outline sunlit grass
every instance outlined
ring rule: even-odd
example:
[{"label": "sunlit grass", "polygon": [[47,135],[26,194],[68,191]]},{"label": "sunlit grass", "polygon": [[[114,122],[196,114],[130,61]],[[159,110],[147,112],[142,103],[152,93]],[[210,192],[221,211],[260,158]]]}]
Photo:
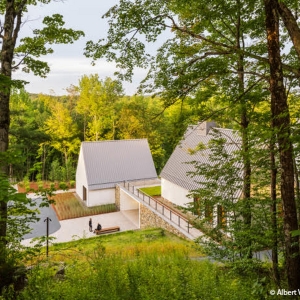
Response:
[{"label": "sunlit grass", "polygon": [[[55,243],[55,239],[49,249],[49,260],[58,262],[63,261],[69,263],[75,259],[77,262],[81,261],[82,263],[86,262],[93,257],[101,255],[105,253],[106,256],[112,256],[116,255],[120,256],[124,259],[131,259],[132,257],[154,253],[159,253],[159,255],[167,255],[174,252],[179,253],[188,257],[202,256],[201,249],[194,242],[186,240],[159,228],[151,229],[121,232],[110,235],[96,236],[92,238],[78,240],[65,243]],[[37,258],[36,256],[37,261],[45,259],[46,253],[46,249],[42,248],[41,255]]]},{"label": "sunlit grass", "polygon": [[161,186],[152,186],[154,187],[150,187],[140,188],[141,191],[150,196],[160,196],[161,194]]}]

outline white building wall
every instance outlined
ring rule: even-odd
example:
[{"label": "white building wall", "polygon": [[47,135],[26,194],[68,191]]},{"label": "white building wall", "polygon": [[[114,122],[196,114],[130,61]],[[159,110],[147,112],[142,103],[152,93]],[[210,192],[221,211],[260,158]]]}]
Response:
[{"label": "white building wall", "polygon": [[114,204],[115,202],[115,188],[110,188],[112,189],[104,189],[92,191],[88,191],[88,196],[87,205],[88,207],[106,204]]},{"label": "white building wall", "polygon": [[[76,172],[76,192],[78,196],[82,199],[83,199],[83,187],[84,185],[86,189],[88,189],[86,176],[85,167],[82,151],[82,149],[80,149],[80,153],[79,155],[77,167]],[[88,198],[88,195],[87,196]]]},{"label": "white building wall", "polygon": [[187,203],[194,201],[186,196],[189,194],[189,191],[163,178],[161,178],[161,191],[162,197],[172,202],[177,205],[187,207]]},{"label": "white building wall", "polygon": [[126,210],[130,210],[139,209],[139,202],[134,200],[131,196],[128,195],[125,191],[121,190],[120,191],[120,210],[122,211]]}]

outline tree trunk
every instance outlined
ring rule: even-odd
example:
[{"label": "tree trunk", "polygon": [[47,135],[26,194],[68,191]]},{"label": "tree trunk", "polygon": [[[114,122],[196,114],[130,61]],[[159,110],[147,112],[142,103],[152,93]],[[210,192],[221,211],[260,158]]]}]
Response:
[{"label": "tree trunk", "polygon": [[41,156],[42,164],[42,173],[41,175],[42,181],[45,181],[45,176],[46,160],[46,147],[44,142],[42,146],[43,151]]},{"label": "tree trunk", "polygon": [[299,173],[298,168],[296,163],[295,154],[294,155],[294,167],[296,187],[296,204],[297,210],[298,222],[300,219],[300,190]]},{"label": "tree trunk", "polygon": [[[243,170],[243,205],[243,212],[242,212],[244,223],[244,229],[249,232],[251,228],[251,207],[250,203],[251,191],[251,166],[249,154],[248,127],[249,123],[247,115],[247,109],[245,101],[245,97],[243,96],[240,101],[241,119],[240,123],[242,136],[242,148]],[[238,79],[239,91],[239,95],[245,95],[244,70],[244,54],[239,54],[237,65]],[[241,22],[240,15],[238,15],[236,27],[236,45],[238,50],[243,49],[243,37],[240,32],[241,30]],[[251,239],[247,237],[245,245],[244,245],[247,250],[247,254],[248,258],[252,258]],[[237,1],[239,7],[240,1]],[[239,53],[243,53],[240,50]]]},{"label": "tree trunk", "polygon": [[284,234],[286,255],[285,260],[286,260],[288,284],[290,290],[296,290],[300,288],[300,261],[298,237],[292,237],[291,232],[298,229],[296,206],[295,200],[294,185],[293,150],[290,138],[290,120],[286,94],[283,79],[282,65],[280,53],[279,34],[279,20],[277,12],[277,1],[273,0],[264,0],[265,6],[267,39],[270,69],[270,82],[271,104],[272,119],[279,149],[279,153],[281,169],[281,195],[283,207],[284,229]]},{"label": "tree trunk", "polygon": [[278,239],[277,216],[277,198],[276,194],[277,178],[277,170],[275,160],[275,144],[273,136],[272,137],[270,144],[270,160],[271,182],[270,190],[271,202],[271,215],[272,237],[272,264],[274,280],[277,286],[279,287],[280,285],[280,278],[278,266]]},{"label": "tree trunk", "polygon": [[[6,12],[4,20],[4,32],[2,40],[2,46],[0,59],[1,61],[1,75],[7,77],[9,82],[8,86],[4,89],[0,91],[0,152],[6,152],[8,148],[8,144],[9,140],[8,136],[10,121],[9,103],[10,97],[10,86],[12,70],[11,69],[15,44],[18,32],[14,31],[15,12],[14,7],[14,1],[6,1]],[[2,195],[0,202],[0,265],[6,261],[6,243],[7,221],[7,201],[6,197]],[[1,172],[8,176],[8,167],[5,163],[1,167]],[[17,22],[16,27],[20,24]]]}]

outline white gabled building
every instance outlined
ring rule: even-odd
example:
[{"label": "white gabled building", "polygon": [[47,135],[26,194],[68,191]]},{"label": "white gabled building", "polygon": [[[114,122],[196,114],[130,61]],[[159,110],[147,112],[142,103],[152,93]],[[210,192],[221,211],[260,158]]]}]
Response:
[{"label": "white gabled building", "polygon": [[[197,164],[209,164],[213,163],[209,159],[210,149],[205,147],[214,137],[213,132],[217,133],[227,141],[225,145],[227,153],[232,153],[239,149],[240,142],[240,138],[234,131],[229,129],[217,128],[215,122],[204,122],[193,126],[189,126],[183,138],[176,147],[163,169],[160,175],[161,181],[162,197],[177,205],[184,207],[189,206],[186,204],[193,202],[194,199],[188,197],[192,190],[196,190],[201,188],[199,182],[203,182],[205,180],[201,174],[192,177],[188,174],[195,171],[195,165],[190,162],[197,162]],[[206,149],[199,151],[195,151],[200,144],[202,144]],[[241,195],[241,190],[238,190],[234,198],[238,199]]]},{"label": "white gabled building", "polygon": [[88,207],[105,204],[115,203],[115,188],[116,184],[126,181],[132,181],[156,179],[157,175],[150,150],[148,143],[146,139],[138,139],[134,140],[118,140],[104,141],[82,142],[78,162],[76,173],[76,194],[85,202]]}]

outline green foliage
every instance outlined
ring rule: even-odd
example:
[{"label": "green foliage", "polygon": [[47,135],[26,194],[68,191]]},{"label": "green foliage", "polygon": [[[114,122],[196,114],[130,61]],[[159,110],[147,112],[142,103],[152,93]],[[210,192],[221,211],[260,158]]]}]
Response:
[{"label": "green foliage", "polygon": [[296,231],[292,231],[292,235],[293,237],[298,236],[300,236],[300,230],[294,230]]},{"label": "green foliage", "polygon": [[63,153],[65,160],[65,164],[67,164],[67,161],[71,154],[79,152],[80,145],[80,141],[78,137],[78,131],[77,124],[73,122],[72,117],[68,109],[64,105],[64,104],[59,102],[55,102],[50,106],[51,118],[48,118],[45,122],[45,131],[49,136],[51,140],[50,143],[55,149]]},{"label": "green foliage", "polygon": [[84,139],[87,140],[115,139],[115,123],[116,117],[115,113],[117,105],[123,94],[123,90],[121,82],[110,78],[105,78],[105,80],[100,80],[98,74],[88,76],[84,75],[80,80],[77,89],[79,93],[79,98],[76,107],[76,111],[83,116],[85,124]]},{"label": "green foliage", "polygon": [[71,180],[70,183],[70,187],[73,188],[75,187],[76,182],[73,180]]},{"label": "green foliage", "polygon": [[186,127],[194,116],[188,105],[177,103],[170,107],[165,109],[162,99],[156,97],[152,97],[139,95],[137,96],[127,97],[123,99],[119,106],[116,128],[117,138],[122,139],[143,138],[147,138],[149,143],[150,148],[157,171],[159,173],[181,137]]},{"label": "green foliage", "polygon": [[77,31],[70,29],[64,28],[63,15],[55,14],[51,16],[46,16],[43,21],[44,28],[38,29],[33,30],[34,36],[32,37],[25,37],[20,40],[20,45],[14,49],[14,52],[20,56],[24,55],[23,62],[24,66],[22,70],[28,73],[28,72],[32,71],[36,75],[43,77],[46,77],[46,74],[49,73],[50,69],[47,62],[43,62],[35,58],[53,53],[53,49],[49,47],[48,49],[46,45],[57,44],[70,44],[77,40],[85,34],[81,31]]},{"label": "green foliage", "polygon": [[68,189],[68,187],[66,183],[64,182],[60,182],[59,185],[59,189],[66,190]]},{"label": "green foliage", "polygon": [[[17,272],[23,264],[23,260],[30,254],[34,253],[36,250],[22,246],[21,241],[24,235],[30,232],[30,222],[36,222],[38,219],[37,215],[38,211],[36,208],[32,208],[34,204],[32,199],[26,197],[26,193],[18,193],[10,184],[6,176],[0,173],[0,200],[2,208],[6,207],[6,216],[2,213],[0,220],[1,231],[5,228],[5,234],[1,240],[6,242],[0,244],[0,259],[1,263],[0,272],[0,292],[5,285],[7,289],[10,284],[17,284],[18,280],[18,276]],[[45,200],[44,204],[48,204]]]},{"label": "green foliage", "polygon": [[[44,180],[49,173],[50,180],[67,181],[74,179],[77,157],[80,148],[79,129],[80,124],[75,120],[74,107],[69,107],[70,103],[68,101],[69,99],[46,96],[47,95],[40,95],[36,101],[43,111],[43,114],[40,114],[41,123],[40,128],[48,138],[44,143],[40,143],[39,154],[43,162],[44,170]],[[62,153],[63,157],[59,154]]]},{"label": "green foliage", "polygon": [[109,19],[110,26],[107,39],[102,38],[96,43],[89,41],[86,46],[86,56],[91,57],[95,60],[105,56],[108,61],[115,61],[118,67],[124,71],[118,73],[120,78],[130,80],[132,75],[134,67],[144,68],[147,64],[149,60],[149,56],[145,51],[145,44],[138,39],[139,34],[146,34],[146,38],[147,42],[151,42],[155,41],[157,36],[167,27],[164,23],[167,12],[164,2],[146,0],[133,2],[127,1],[121,1],[119,6],[112,7],[104,16]]},{"label": "green foliage", "polygon": [[[237,135],[235,140],[225,138],[215,131],[214,137],[205,148],[201,147],[199,151],[199,155],[207,155],[207,163],[197,163],[197,160],[193,163],[195,167],[195,172],[191,172],[191,177],[198,181],[201,188],[191,191],[191,197],[199,200],[190,203],[190,208],[193,213],[200,217],[195,226],[199,226],[207,235],[201,239],[208,254],[216,259],[234,263],[236,267],[244,272],[252,271],[258,268],[259,262],[248,258],[255,252],[271,247],[271,227],[269,207],[270,207],[270,200],[264,195],[253,192],[252,198],[245,200],[241,194],[243,185],[242,172],[241,153],[239,149],[240,139]],[[252,217],[251,227],[244,223],[244,218],[245,212],[250,213]],[[257,235],[258,230],[263,230],[264,235]],[[232,148],[232,142],[235,146],[235,152]],[[261,171],[266,175],[266,168]],[[251,211],[247,212],[250,206]]]},{"label": "green foliage", "polygon": [[62,180],[61,168],[58,160],[54,160],[53,162],[52,160],[51,167],[49,175],[49,179],[52,181],[58,181]]},{"label": "green foliage", "polygon": [[23,86],[29,82],[22,80],[13,80],[9,78],[9,77],[2,74],[0,74],[0,91],[8,92],[12,89],[10,88],[14,88],[21,89],[25,87]]},{"label": "green foliage", "polygon": [[45,141],[47,140],[47,136],[42,132],[43,120],[45,117],[45,112],[43,108],[39,106],[38,102],[31,98],[29,94],[23,89],[19,91],[13,90],[11,95],[10,106],[11,115],[10,132],[10,148],[12,151],[19,152],[21,160],[12,164],[12,172],[14,177],[18,180],[22,180],[25,175],[34,176],[29,179],[35,179],[35,175],[40,172],[43,180],[44,173],[43,171],[46,167],[46,162],[42,163],[39,157],[44,155],[44,151],[46,148]]}]

